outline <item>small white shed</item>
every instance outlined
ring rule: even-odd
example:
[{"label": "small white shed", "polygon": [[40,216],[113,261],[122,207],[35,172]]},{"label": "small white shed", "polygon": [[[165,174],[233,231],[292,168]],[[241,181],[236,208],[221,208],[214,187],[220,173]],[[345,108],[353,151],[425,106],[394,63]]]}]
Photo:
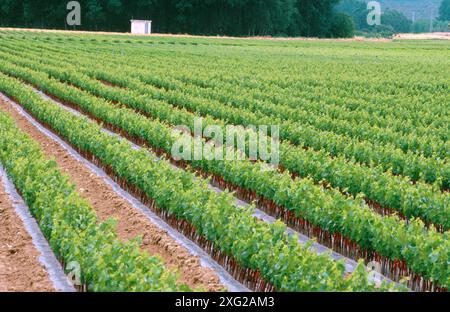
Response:
[{"label": "small white shed", "polygon": [[134,34],[151,34],[151,25],[152,21],[148,20],[131,20],[131,33]]}]

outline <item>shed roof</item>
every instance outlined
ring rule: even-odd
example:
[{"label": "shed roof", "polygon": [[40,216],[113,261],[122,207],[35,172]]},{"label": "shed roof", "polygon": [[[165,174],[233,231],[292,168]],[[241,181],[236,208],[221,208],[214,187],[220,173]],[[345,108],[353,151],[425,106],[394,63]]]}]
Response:
[{"label": "shed roof", "polygon": [[129,21],[133,22],[153,22],[150,20],[139,20],[138,20],[133,19]]}]

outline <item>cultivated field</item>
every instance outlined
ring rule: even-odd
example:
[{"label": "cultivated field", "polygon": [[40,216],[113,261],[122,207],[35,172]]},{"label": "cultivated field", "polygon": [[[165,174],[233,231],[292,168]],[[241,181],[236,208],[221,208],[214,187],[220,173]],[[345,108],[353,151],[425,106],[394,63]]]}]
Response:
[{"label": "cultivated field", "polygon": [[[157,36],[148,37],[79,33],[0,30],[0,290],[157,291],[203,290],[208,291],[446,291],[450,285],[450,41],[393,41],[389,42],[314,40],[266,40]],[[231,125],[238,126],[245,146],[229,147],[211,139],[214,131],[232,137]],[[260,144],[268,138],[271,158],[253,157],[251,143]],[[184,146],[181,157],[173,151],[180,143]],[[255,132],[267,126],[267,133]],[[215,157],[205,157],[209,149]]]}]

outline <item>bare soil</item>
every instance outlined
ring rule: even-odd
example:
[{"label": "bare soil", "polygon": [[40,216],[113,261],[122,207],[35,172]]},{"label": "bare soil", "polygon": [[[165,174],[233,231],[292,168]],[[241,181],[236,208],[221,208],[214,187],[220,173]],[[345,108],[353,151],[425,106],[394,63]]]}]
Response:
[{"label": "bare soil", "polygon": [[40,252],[35,248],[31,237],[26,230],[20,218],[15,211],[10,198],[5,191],[3,183],[0,182],[0,292],[22,292],[26,291],[33,292],[42,292],[55,291],[53,286],[45,269],[39,261]]},{"label": "bare soil", "polygon": [[193,288],[200,288],[207,291],[219,291],[225,289],[217,275],[213,270],[201,266],[199,258],[191,255],[185,248],[181,246],[163,230],[156,226],[142,213],[134,208],[117,194],[103,179],[94,174],[80,162],[74,158],[56,142],[43,134],[32,125],[26,118],[21,115],[8,103],[0,100],[0,109],[8,113],[13,117],[20,129],[28,134],[39,143],[45,155],[49,158],[53,158],[62,172],[68,175],[76,186],[79,193],[89,202],[96,212],[100,220],[105,220],[112,217],[118,221],[117,230],[118,236],[125,241],[140,236],[142,237],[142,249],[153,255],[160,255],[169,267],[180,273],[180,280]]},{"label": "bare soil", "polygon": [[436,39],[441,40],[450,40],[450,32],[437,32],[435,33],[426,33],[416,34],[408,33],[398,34],[394,36],[394,39],[401,39],[422,40]]}]

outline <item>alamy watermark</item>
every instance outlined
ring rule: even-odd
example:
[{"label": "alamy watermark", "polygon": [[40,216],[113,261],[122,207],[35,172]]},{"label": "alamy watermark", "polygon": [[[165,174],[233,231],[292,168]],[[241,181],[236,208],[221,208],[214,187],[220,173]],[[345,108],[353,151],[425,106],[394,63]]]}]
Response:
[{"label": "alamy watermark", "polygon": [[365,266],[368,268],[369,272],[369,276],[373,278],[376,277],[377,274],[381,274],[382,273],[382,269],[381,264],[377,261],[371,261]]},{"label": "alamy watermark", "polygon": [[77,1],[70,1],[69,3],[68,1],[66,8],[70,12],[67,14],[66,21],[67,25],[72,26],[80,26],[81,24],[81,6],[79,2]]},{"label": "alamy watermark", "polygon": [[195,118],[193,128],[193,136],[189,127],[184,125],[178,126],[174,128],[172,134],[175,139],[171,152],[172,157],[176,160],[243,160],[248,159],[256,161],[261,160],[275,166],[279,165],[279,126],[275,125],[261,125],[257,126],[251,125],[245,127],[241,126],[228,125],[224,127],[217,125],[208,125],[203,127],[203,118]]},{"label": "alamy watermark", "polygon": [[369,12],[367,16],[367,23],[369,26],[373,26],[377,25],[377,26],[381,25],[381,14],[382,14],[381,10],[381,6],[380,2],[376,1],[369,1],[367,5],[367,10],[369,10]]},{"label": "alamy watermark", "polygon": [[65,270],[67,274],[67,278],[70,283],[74,286],[82,286],[81,277],[81,268],[80,264],[76,261],[71,261],[66,265]]}]

